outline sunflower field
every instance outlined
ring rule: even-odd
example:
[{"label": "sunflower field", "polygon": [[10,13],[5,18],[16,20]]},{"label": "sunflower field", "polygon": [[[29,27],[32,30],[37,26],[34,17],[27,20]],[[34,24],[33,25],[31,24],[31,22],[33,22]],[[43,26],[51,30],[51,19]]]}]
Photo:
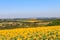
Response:
[{"label": "sunflower field", "polygon": [[60,40],[60,26],[51,26],[47,27],[42,27],[30,28],[22,28],[10,29],[6,30],[8,29],[2,30],[0,30],[0,40]]}]

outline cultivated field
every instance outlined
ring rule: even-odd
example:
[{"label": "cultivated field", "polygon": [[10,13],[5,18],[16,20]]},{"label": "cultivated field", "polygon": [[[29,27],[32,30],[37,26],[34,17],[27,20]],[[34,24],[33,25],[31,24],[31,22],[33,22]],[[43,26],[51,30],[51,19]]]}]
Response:
[{"label": "cultivated field", "polygon": [[42,27],[30,28],[22,28],[10,29],[6,30],[8,29],[4,30],[0,30],[0,40],[60,40],[60,26],[50,26],[46,27]]}]

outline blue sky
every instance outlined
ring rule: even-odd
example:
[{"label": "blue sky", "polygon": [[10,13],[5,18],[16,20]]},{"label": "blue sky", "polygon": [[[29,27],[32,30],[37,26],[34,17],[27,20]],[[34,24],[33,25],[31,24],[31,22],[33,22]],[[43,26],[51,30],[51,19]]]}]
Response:
[{"label": "blue sky", "polygon": [[36,17],[60,17],[60,0],[0,0],[0,18],[23,18]]}]

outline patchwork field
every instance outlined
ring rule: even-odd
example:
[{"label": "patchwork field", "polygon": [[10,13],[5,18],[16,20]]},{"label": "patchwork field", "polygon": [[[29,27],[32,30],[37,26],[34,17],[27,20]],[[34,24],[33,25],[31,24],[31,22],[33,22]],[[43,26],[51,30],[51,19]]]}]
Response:
[{"label": "patchwork field", "polygon": [[0,30],[0,40],[60,40],[60,26],[50,26],[48,27],[43,27],[31,28],[19,28],[6,30]]}]

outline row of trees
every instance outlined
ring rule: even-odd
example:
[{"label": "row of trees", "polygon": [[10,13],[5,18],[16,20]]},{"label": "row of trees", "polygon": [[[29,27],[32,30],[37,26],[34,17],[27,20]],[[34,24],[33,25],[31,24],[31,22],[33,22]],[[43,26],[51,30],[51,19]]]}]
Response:
[{"label": "row of trees", "polygon": [[56,20],[52,20],[51,23],[47,24],[47,26],[55,26],[60,25],[60,19],[54,19]]}]

